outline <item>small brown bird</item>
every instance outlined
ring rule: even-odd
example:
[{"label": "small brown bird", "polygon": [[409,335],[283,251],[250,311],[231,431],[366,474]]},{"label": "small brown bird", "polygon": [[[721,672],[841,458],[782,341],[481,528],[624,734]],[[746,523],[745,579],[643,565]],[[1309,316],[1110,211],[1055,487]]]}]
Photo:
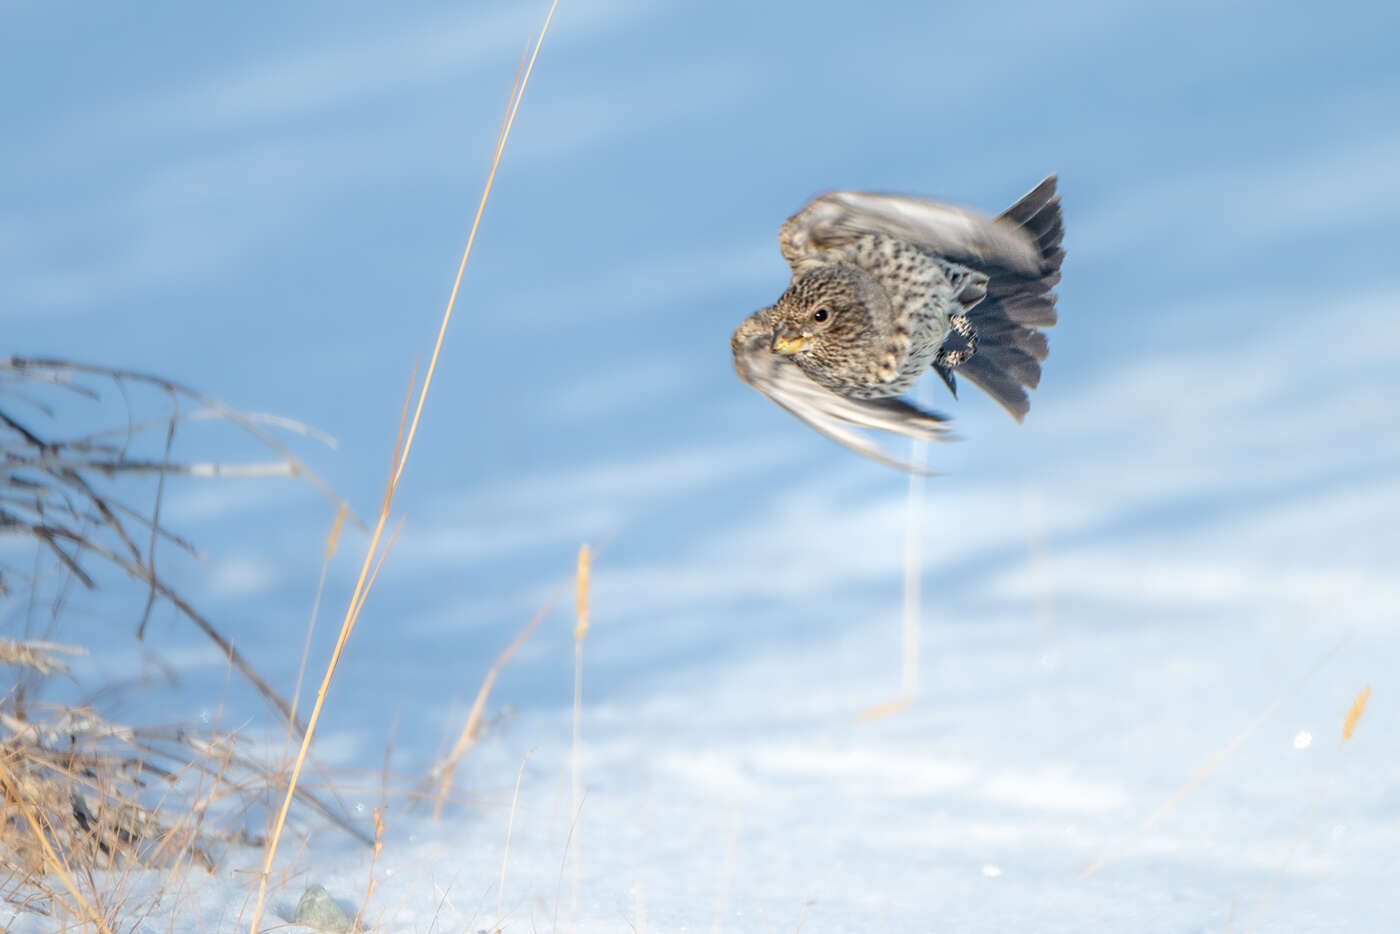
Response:
[{"label": "small brown bird", "polygon": [[1036,387],[1049,346],[1040,330],[1057,321],[1053,288],[1060,278],[1063,229],[1056,177],[1052,175],[996,218],[950,205],[911,197],[838,191],[817,197],[782,225],[778,242],[793,273],[789,287],[775,304],[749,315],[732,334],[731,347],[739,376],[803,421],[837,441],[887,464],[916,472],[922,469],[892,456],[857,428],[877,429],[929,440],[946,438],[948,419],[898,398],[931,366],[956,397],[956,373],[968,377],[1020,420],[1030,407],[1025,389]]}]

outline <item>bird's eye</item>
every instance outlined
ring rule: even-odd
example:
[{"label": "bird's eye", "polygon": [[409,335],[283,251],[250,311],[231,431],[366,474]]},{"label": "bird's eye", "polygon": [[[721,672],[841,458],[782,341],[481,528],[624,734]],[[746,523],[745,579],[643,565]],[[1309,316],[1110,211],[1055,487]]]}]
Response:
[{"label": "bird's eye", "polygon": [[829,317],[830,313],[829,309],[825,307],[821,307],[814,312],[813,316],[813,320],[817,322],[825,322]]}]

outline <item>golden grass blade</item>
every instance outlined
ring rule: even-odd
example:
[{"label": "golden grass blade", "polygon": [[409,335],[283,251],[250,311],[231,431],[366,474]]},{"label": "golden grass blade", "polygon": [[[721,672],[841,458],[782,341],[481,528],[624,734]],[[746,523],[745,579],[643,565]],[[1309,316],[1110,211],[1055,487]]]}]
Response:
[{"label": "golden grass blade", "polygon": [[[1334,757],[1327,774],[1309,806],[1299,830],[1292,842],[1283,862],[1273,876],[1265,895],[1251,917],[1245,932],[1252,932],[1273,896],[1312,824],[1317,811],[1329,790],[1336,772],[1338,759]],[[1370,686],[1366,684],[1358,694],[1344,718],[1342,735],[1337,752],[1350,739],[1364,711],[1371,692]]]},{"label": "golden grass blade", "polygon": [[42,675],[68,672],[68,665],[63,661],[55,657],[56,652],[72,655],[88,655],[86,648],[37,640],[16,640],[0,637],[0,663],[10,664],[30,668]]},{"label": "golden grass blade", "polygon": [[449,754],[435,769],[439,783],[433,813],[434,819],[439,819],[456,769],[462,757],[474,742],[479,731],[485,703],[491,691],[498,673],[547,616],[563,593],[564,585],[560,584],[542,606],[498,656],[488,670],[477,693],[465,724]]},{"label": "golden grass blade", "polygon": [[858,722],[872,722],[889,717],[904,711],[912,705],[913,698],[909,696],[904,696],[895,699],[877,704],[861,712],[857,718]]},{"label": "golden grass blade", "polygon": [[388,555],[396,542],[404,524],[404,520],[401,516],[384,549],[380,553],[376,563],[358,603],[354,608],[354,612],[357,617]]},{"label": "golden grass blade", "polygon": [[591,555],[588,545],[584,544],[580,548],[577,560],[576,579],[576,623],[574,634],[575,642],[582,642],[586,636],[590,625],[589,612],[589,593],[591,562]]},{"label": "golden grass blade", "polygon": [[421,415],[428,388],[434,374],[440,350],[479,226],[514,119],[544,38],[558,4],[558,0],[554,0],[549,9],[524,72],[520,78],[498,138],[491,167],[469,232],[467,244],[460,263],[429,363],[422,392],[409,427],[408,436],[391,485],[396,487],[402,474]]},{"label": "golden grass blade", "polygon": [[374,529],[351,599],[304,731],[288,782],[287,789],[270,833],[262,868],[259,875],[259,886],[250,932],[256,933],[265,902],[267,881],[286,819],[324,703],[332,679],[345,646],[357,620],[359,610],[366,592],[366,586],[387,518],[392,492],[391,487]]},{"label": "golden grass blade", "polygon": [[1350,740],[1355,729],[1360,719],[1363,714],[1371,693],[1370,685],[1366,685],[1359,693],[1349,710],[1344,721],[1342,736],[1343,741]]},{"label": "golden grass blade", "polygon": [[[450,753],[431,770],[430,777],[439,781],[434,818],[439,818],[454,774],[461,758],[475,740],[479,730],[485,702],[500,670],[551,611],[564,592],[565,583],[561,582],[551,593],[532,619],[524,626],[513,641],[502,651],[486,674],[468,716],[467,721]],[[611,544],[613,536],[609,536],[596,550],[589,550],[584,578],[591,576],[591,566],[595,558],[601,556]],[[586,603],[588,584],[585,578],[582,596]],[[580,579],[576,569],[575,584],[577,589]]]},{"label": "golden grass blade", "polygon": [[351,931],[363,931],[362,920],[374,890],[374,871],[383,846],[383,839],[385,827],[384,815],[385,807],[381,806],[373,808],[374,838],[368,874],[368,881],[365,896],[357,912]]},{"label": "golden grass blade", "polygon": [[442,320],[411,423],[398,455],[397,464],[386,486],[384,498],[341,629],[316,697],[288,783],[287,789],[272,828],[259,878],[258,893],[250,926],[250,934],[256,934],[265,905],[267,884],[287,815],[328,690],[348,638],[354,627],[372,581],[371,566],[376,574],[384,556],[379,554],[379,565],[374,561],[396,490],[411,450],[417,427],[437,363],[465,270],[512,124],[536,58],[557,5],[556,0],[551,6],[538,35],[530,61],[514,95],[495,149],[492,162]]},{"label": "golden grass blade", "polygon": [[325,560],[329,561],[334,555],[348,510],[343,503],[339,508],[327,539],[324,556]]},{"label": "golden grass blade", "polygon": [[[591,566],[591,556],[588,544],[583,544],[579,550],[576,569],[576,622],[574,630],[574,691],[572,715],[571,774],[572,806],[576,812],[581,805],[582,791],[580,760],[582,681],[583,673],[583,643],[589,629],[589,593]],[[577,917],[579,882],[581,868],[581,843],[576,841],[574,847],[573,871],[571,877],[571,908],[575,921]]]},{"label": "golden grass blade", "polygon": [[90,903],[81,894],[67,869],[66,864],[53,848],[39,821],[30,808],[20,803],[20,808],[35,837],[41,845],[46,860],[83,913],[87,915],[97,930],[105,934],[111,934],[110,929]]},{"label": "golden grass blade", "polygon": [[287,740],[289,746],[294,734],[297,708],[299,704],[311,643],[324,593],[329,564],[334,555],[347,513],[347,508],[343,503],[338,509],[324,549],[323,561],[318,576],[318,580],[293,693],[290,700],[291,708],[288,725]]}]

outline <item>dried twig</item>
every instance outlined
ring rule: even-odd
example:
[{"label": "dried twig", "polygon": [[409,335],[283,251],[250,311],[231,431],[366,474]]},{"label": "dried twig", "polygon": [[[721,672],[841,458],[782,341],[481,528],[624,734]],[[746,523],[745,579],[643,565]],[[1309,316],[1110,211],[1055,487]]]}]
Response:
[{"label": "dried twig", "polygon": [[563,593],[567,583],[561,583],[536,613],[501,652],[492,664],[483,679],[464,725],[450,752],[431,769],[428,779],[437,781],[438,787],[435,800],[433,817],[439,818],[457,768],[461,759],[480,734],[485,705],[499,672],[550,612]]},{"label": "dried twig", "polygon": [[[0,882],[0,895],[13,904],[51,915],[56,901],[66,912],[75,910],[92,925],[110,924],[110,892],[95,891],[91,869],[112,869],[108,885],[118,885],[127,867],[159,868],[176,873],[195,863],[212,872],[217,849],[237,845],[261,845],[240,827],[222,827],[283,783],[284,775],[241,751],[235,735],[180,727],[137,728],[109,722],[92,710],[62,707],[46,720],[30,721],[0,711],[0,794],[20,820],[0,822],[0,847],[9,876]],[[364,838],[364,834],[303,788],[297,800]],[[62,891],[52,890],[45,878],[59,879]],[[129,919],[138,908],[127,904],[122,914]]]},{"label": "dried twig", "polygon": [[519,80],[497,141],[493,158],[448,302],[444,312],[414,413],[405,438],[401,420],[400,436],[404,439],[396,452],[396,465],[386,486],[377,523],[373,531],[350,602],[308,720],[308,728],[293,764],[289,787],[280,812],[273,823],[269,843],[261,869],[250,929],[251,934],[256,934],[265,903],[267,884],[281,833],[285,824],[287,808],[302,770],[311,739],[342,652],[368,594],[368,584],[382,534],[409,455],[454,307],[464,273],[514,118],[530,73],[557,4],[556,0],[551,6],[538,36],[528,65]]},{"label": "dried twig", "polygon": [[18,641],[0,637],[0,662],[18,665],[30,668],[42,675],[48,675],[56,673],[67,673],[68,669],[67,664],[53,654],[87,655],[82,647],[35,640]]},{"label": "dried twig", "polygon": [[[272,436],[260,427],[261,416],[249,416],[189,387],[152,374],[52,358],[29,358],[16,356],[0,362],[0,373],[10,371],[16,374],[68,384],[76,373],[110,378],[120,385],[124,382],[132,382],[156,387],[173,396],[181,396],[194,400],[239,427],[271,449],[293,467],[291,472],[304,477],[338,507],[342,502],[324,480]],[[366,530],[365,523],[352,512],[350,518],[361,530]],[[311,429],[301,426],[304,433],[313,434]]]},{"label": "dried twig", "polygon": [[[29,536],[82,588],[98,588],[97,564],[115,567],[144,586],[145,600],[138,617],[137,634],[141,638],[158,599],[168,602],[218,645],[230,662],[300,733],[304,729],[289,701],[282,697],[225,635],[160,573],[156,561],[160,541],[197,554],[192,544],[162,525],[162,508],[169,475],[209,477],[302,476],[329,495],[326,484],[264,429],[266,425],[325,439],[301,423],[261,413],[243,414],[190,388],[152,374],[49,358],[0,358],[0,402],[17,397],[17,386],[40,392],[52,386],[85,399],[100,400],[99,394],[81,381],[106,380],[119,391],[127,409],[126,427],[66,436],[50,424],[63,407],[25,401],[47,419],[43,424],[0,408],[0,532]],[[177,427],[190,419],[225,419],[275,451],[279,460],[235,464],[212,461],[179,461],[171,458]],[[147,386],[169,397],[171,410],[158,419],[136,419],[127,387]],[[149,506],[139,510],[107,490],[110,480],[153,477],[154,492]],[[156,458],[133,450],[154,428],[162,429]],[[38,575],[30,578],[31,586],[38,586]]]},{"label": "dried twig", "polygon": [[[165,601],[197,626],[296,729],[305,732],[290,703],[258,673],[231,640],[187,599],[156,565],[162,543],[198,556],[194,544],[164,526],[163,508],[168,476],[295,475],[329,492],[317,476],[266,432],[269,426],[318,438],[308,427],[269,415],[239,413],[178,384],[147,374],[58,360],[0,358],[0,533],[31,539],[37,553],[32,568],[0,567],[0,595],[28,588],[26,627],[34,628],[33,609],[47,603],[56,622],[73,585],[96,589],[114,570],[140,583],[145,592],[138,635],[158,601]],[[240,826],[250,808],[289,787],[286,774],[242,750],[232,734],[186,727],[138,728],[110,722],[90,708],[69,706],[38,720],[31,716],[33,679],[67,672],[62,656],[83,650],[58,643],[0,637],[0,661],[15,665],[19,678],[0,709],[0,791],[11,819],[0,821],[0,895],[8,904],[56,918],[76,918],[84,929],[107,930],[118,904],[128,922],[154,907],[123,905],[119,889],[130,867],[150,867],[178,873],[196,864],[212,871],[219,847],[263,844]],[[278,460],[243,464],[176,460],[173,449],[179,426],[196,419],[228,421],[273,449]],[[102,401],[94,380],[115,388],[126,410],[125,427],[67,432],[60,420],[76,402]],[[373,839],[315,793],[291,783],[289,803],[329,820],[368,844]],[[148,387],[168,396],[169,408],[159,419],[137,419],[130,387]],[[152,493],[146,505],[130,499],[136,488]],[[99,884],[94,869],[118,869]]]}]

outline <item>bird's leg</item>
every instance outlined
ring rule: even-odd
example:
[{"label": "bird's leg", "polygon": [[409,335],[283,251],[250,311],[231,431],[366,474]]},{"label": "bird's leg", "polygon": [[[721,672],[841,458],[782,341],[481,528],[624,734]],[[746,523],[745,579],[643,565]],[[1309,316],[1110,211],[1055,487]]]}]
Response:
[{"label": "bird's leg", "polygon": [[963,314],[949,315],[949,321],[952,330],[963,338],[966,346],[957,350],[940,350],[935,359],[936,364],[943,367],[953,368],[965,362],[975,354],[977,342],[977,334],[976,329],[967,315]]},{"label": "bird's leg", "polygon": [[978,336],[976,329],[971,320],[966,314],[955,314],[950,317],[950,323],[955,331],[965,339],[967,357],[971,357],[976,351]]}]

